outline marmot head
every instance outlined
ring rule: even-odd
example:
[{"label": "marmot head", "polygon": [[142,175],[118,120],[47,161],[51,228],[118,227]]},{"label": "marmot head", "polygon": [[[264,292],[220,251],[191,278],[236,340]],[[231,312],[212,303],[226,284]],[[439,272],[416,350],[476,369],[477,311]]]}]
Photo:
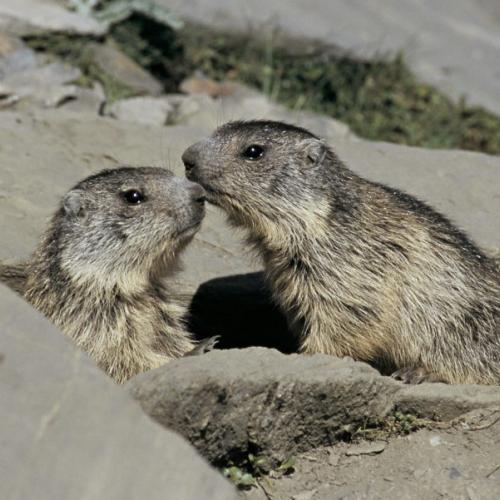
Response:
[{"label": "marmot head", "polygon": [[64,196],[59,209],[54,217],[44,245],[59,261],[59,266],[75,280],[102,279],[112,284],[116,281],[130,280],[154,273],[165,273],[174,262],[177,255],[199,229],[204,216],[205,193],[200,186],[185,179],[175,177],[170,171],[160,168],[145,167],[141,168],[124,167],[112,170],[106,170],[82,180]]},{"label": "marmot head", "polygon": [[301,218],[305,210],[310,211],[313,204],[317,205],[324,192],[324,176],[319,173],[323,168],[324,160],[333,155],[324,142],[307,130],[280,122],[264,121],[249,121],[247,122],[231,122],[220,127],[208,138],[189,147],[182,156],[188,179],[200,183],[207,191],[207,200],[224,209],[234,223],[250,226],[258,219]]}]

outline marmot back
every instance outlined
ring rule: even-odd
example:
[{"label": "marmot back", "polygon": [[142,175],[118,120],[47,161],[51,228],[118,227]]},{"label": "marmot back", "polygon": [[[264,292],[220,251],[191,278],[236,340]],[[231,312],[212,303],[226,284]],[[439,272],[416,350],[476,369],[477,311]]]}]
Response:
[{"label": "marmot back", "polygon": [[28,265],[24,296],[32,305],[43,313],[90,355],[104,370],[120,383],[140,372],[162,365],[170,359],[182,356],[194,348],[194,344],[182,321],[185,310],[170,299],[164,280],[177,269],[179,255],[200,227],[204,214],[204,193],[201,187],[160,168],[124,168],[105,170],[82,181],[66,194]]},{"label": "marmot back", "polygon": [[263,257],[268,282],[276,301],[287,316],[291,329],[299,336],[303,352],[348,356],[377,365],[385,372],[394,372],[406,381],[439,380],[450,382],[500,384],[500,279],[495,264],[444,217],[413,197],[395,189],[363,179],[349,170],[323,141],[304,129],[277,122],[255,121],[230,123],[218,128],[211,137],[188,148],[183,156],[187,177],[204,186],[209,201],[225,210],[233,224],[246,228],[249,241]]}]

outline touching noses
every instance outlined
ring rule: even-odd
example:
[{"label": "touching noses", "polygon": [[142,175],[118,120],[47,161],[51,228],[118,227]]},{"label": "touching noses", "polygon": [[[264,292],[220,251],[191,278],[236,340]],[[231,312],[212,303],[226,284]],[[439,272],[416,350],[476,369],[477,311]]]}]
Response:
[{"label": "touching noses", "polygon": [[197,164],[197,152],[194,146],[190,146],[182,155],[182,160],[185,166],[186,176],[189,180],[195,177]]},{"label": "touching noses", "polygon": [[206,199],[206,195],[205,191],[201,185],[194,183],[189,183],[191,184],[189,188],[192,200],[200,204],[204,203]]}]

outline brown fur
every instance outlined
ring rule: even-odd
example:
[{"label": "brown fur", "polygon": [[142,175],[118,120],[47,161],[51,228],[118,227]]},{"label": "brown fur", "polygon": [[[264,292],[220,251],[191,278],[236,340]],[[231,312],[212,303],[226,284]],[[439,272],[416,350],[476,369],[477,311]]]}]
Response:
[{"label": "brown fur", "polygon": [[[24,296],[36,308],[42,312],[94,359],[118,384],[143,371],[157,367],[192,350],[195,346],[183,323],[184,308],[174,302],[169,295],[164,278],[176,270],[179,254],[199,228],[204,214],[203,191],[198,185],[175,177],[167,170],[156,168],[122,168],[101,172],[82,181],[65,196],[28,265]],[[142,203],[132,204],[125,199],[124,193],[132,189],[140,191],[146,198]]]},{"label": "brown fur", "polygon": [[[500,384],[500,278],[494,263],[444,217],[425,204],[402,192],[364,179],[351,172],[321,140],[306,130],[278,122],[231,122],[221,127],[210,137],[188,148],[183,156],[188,178],[200,183],[207,191],[208,200],[226,211],[232,224],[246,228],[249,241],[263,258],[267,280],[276,301],[286,315],[292,330],[300,339],[302,352],[348,356],[377,365],[387,372],[404,369],[404,379],[411,381],[410,372],[415,370],[414,380],[443,380],[453,383]],[[248,149],[252,144],[261,147],[262,156],[251,160]]]}]

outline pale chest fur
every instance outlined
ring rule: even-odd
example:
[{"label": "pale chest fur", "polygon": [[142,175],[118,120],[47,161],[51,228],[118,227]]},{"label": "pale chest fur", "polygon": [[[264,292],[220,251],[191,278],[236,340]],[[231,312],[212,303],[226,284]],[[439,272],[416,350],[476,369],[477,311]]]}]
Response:
[{"label": "pale chest fur", "polygon": [[273,293],[274,298],[287,317],[291,331],[301,339],[303,352],[323,352],[339,356],[354,355],[359,359],[372,356],[375,344],[380,345],[379,339],[374,339],[376,329],[381,321],[384,297],[381,284],[383,277],[375,272],[371,277],[359,271],[359,267],[355,261],[349,262],[336,256],[330,247],[316,245],[311,253],[302,251],[300,255],[296,254],[274,252],[265,256],[266,273],[267,281]]}]

